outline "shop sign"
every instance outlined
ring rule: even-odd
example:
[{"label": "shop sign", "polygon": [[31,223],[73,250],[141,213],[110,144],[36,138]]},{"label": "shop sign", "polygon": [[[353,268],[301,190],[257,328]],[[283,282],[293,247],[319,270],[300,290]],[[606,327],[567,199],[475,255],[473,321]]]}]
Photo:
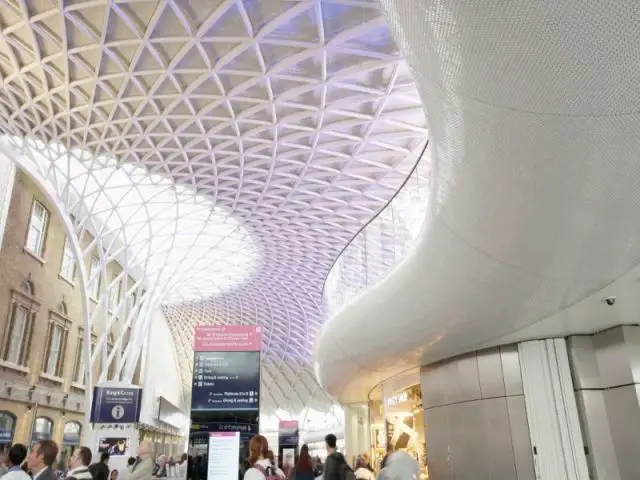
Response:
[{"label": "shop sign", "polygon": [[96,386],[94,390],[93,402],[90,421],[94,423],[135,423],[139,422],[142,394],[142,388],[128,387],[123,388],[115,387],[100,387]]},{"label": "shop sign", "polygon": [[388,407],[392,407],[409,400],[409,392],[405,391],[390,397],[386,400],[386,404]]}]

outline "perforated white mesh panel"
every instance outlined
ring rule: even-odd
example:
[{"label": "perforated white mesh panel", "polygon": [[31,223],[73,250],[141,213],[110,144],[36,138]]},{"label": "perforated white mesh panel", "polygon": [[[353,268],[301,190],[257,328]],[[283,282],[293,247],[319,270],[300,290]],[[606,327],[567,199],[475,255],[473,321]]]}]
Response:
[{"label": "perforated white mesh panel", "polygon": [[[110,238],[119,238],[118,251],[126,270],[137,270],[149,296],[149,308],[162,303],[175,338],[184,379],[190,376],[192,330],[196,323],[264,323],[266,412],[282,409],[294,412],[331,405],[312,378],[309,356],[313,339],[321,324],[320,289],[335,255],[366,220],[386,202],[410,171],[410,154],[426,136],[424,115],[414,83],[380,15],[377,2],[366,0],[174,0],[45,2],[4,0],[0,2],[0,126],[5,133],[63,146],[68,151],[79,149],[85,177],[79,182],[68,166],[52,165],[64,161],[62,153],[47,154],[38,171],[52,184],[63,212],[85,211],[76,222],[119,217],[117,227],[103,229],[99,244],[113,249]],[[146,314],[131,316],[137,328],[135,351],[144,339]],[[207,226],[213,222],[226,232],[219,242],[206,243]],[[197,205],[196,221],[183,225],[182,205]],[[158,189],[138,187],[146,174]],[[157,269],[167,257],[176,269]],[[169,198],[147,208],[160,195]],[[233,252],[221,259],[213,251]],[[130,200],[124,211],[118,198]],[[99,191],[79,189],[80,182]],[[69,189],[77,190],[78,198],[68,196]],[[111,255],[100,259],[103,269]],[[150,223],[157,226],[140,234]],[[46,176],[55,170],[57,179]]]}]

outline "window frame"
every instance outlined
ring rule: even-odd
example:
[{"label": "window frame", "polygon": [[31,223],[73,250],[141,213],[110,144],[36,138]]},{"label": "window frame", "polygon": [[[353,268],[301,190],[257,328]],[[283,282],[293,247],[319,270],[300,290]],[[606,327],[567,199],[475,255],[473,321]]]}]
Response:
[{"label": "window frame", "polygon": [[[59,275],[63,279],[72,284],[75,284],[75,277],[77,268],[77,264],[75,256],[70,246],[69,236],[65,236],[65,242],[63,248]],[[70,276],[65,270],[65,259],[70,259],[71,264],[71,271]]]},{"label": "window frame", "polygon": [[[29,364],[29,357],[36,320],[40,307],[40,302],[34,298],[35,293],[33,289],[32,284],[29,280],[24,280],[30,287],[30,295],[20,289],[11,289],[7,321],[2,342],[2,349],[0,352],[0,363],[4,366],[25,373],[29,373],[30,369]],[[25,329],[18,354],[18,362],[13,362],[8,360],[11,347],[11,338],[13,335],[15,316],[18,308],[24,308],[28,314],[26,320]]]},{"label": "window frame", "polygon": [[89,294],[90,299],[97,302],[100,295],[101,284],[100,259],[98,255],[92,255],[91,260],[89,271],[89,282],[91,282],[91,278],[93,278],[94,273],[94,259],[96,262],[96,269],[97,275],[93,283],[90,283],[91,287]]},{"label": "window frame", "polygon": [[[46,244],[49,225],[51,216],[49,211],[43,203],[34,198],[31,206],[24,247],[26,251],[40,259],[44,258]],[[42,224],[42,231],[39,232],[39,237],[36,243],[35,248],[31,248],[30,244],[30,240],[33,224],[34,226],[34,217],[37,206],[41,208],[44,214],[44,218]]]},{"label": "window frame", "polygon": [[[44,353],[41,368],[41,376],[47,379],[61,382],[64,375],[64,369],[66,362],[66,354],[68,339],[68,334],[72,323],[67,316],[60,311],[49,310],[49,319],[47,328],[46,341]],[[60,342],[57,357],[53,368],[53,372],[49,372],[52,352],[54,333],[57,328],[60,332]]]},{"label": "window frame", "polygon": [[[72,380],[72,385],[76,388],[84,389],[86,384],[86,377],[83,373],[86,369],[86,365],[84,365],[86,352],[85,353],[83,346],[85,345],[84,332],[84,327],[78,327],[78,337],[76,345],[75,354],[74,368]],[[92,332],[91,337],[91,347],[95,347],[98,338]],[[81,378],[77,378],[79,374]]]}]

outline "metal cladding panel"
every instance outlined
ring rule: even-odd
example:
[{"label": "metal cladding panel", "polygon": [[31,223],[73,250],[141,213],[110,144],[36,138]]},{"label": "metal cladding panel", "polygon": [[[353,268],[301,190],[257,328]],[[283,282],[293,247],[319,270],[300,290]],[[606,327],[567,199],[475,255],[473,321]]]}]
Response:
[{"label": "metal cladding panel", "polygon": [[587,449],[587,460],[591,478],[598,480],[622,480],[617,463],[617,459],[605,404],[603,390],[581,390],[575,393],[583,434],[584,442]]},{"label": "metal cladding panel", "polygon": [[567,345],[573,381],[574,389],[578,390],[583,389],[593,389],[602,388],[602,383],[592,336],[573,336],[567,339]]},{"label": "metal cladding panel", "polygon": [[640,410],[638,402],[638,386],[630,385],[603,391],[615,451],[621,478],[626,480],[640,478],[640,464],[638,457],[640,450]]},{"label": "metal cladding panel", "polygon": [[518,350],[516,345],[508,345],[500,347],[503,377],[504,378],[505,392],[507,396],[520,395],[524,395]]},{"label": "metal cladding panel", "polygon": [[518,480],[535,480],[535,474],[532,453],[531,441],[527,421],[525,403],[523,395],[506,397],[510,427],[511,437],[513,448],[514,459],[516,470],[516,475]]},{"label": "metal cladding panel", "polygon": [[599,333],[593,337],[593,343],[596,351],[596,355],[599,371],[604,373],[601,378],[602,388],[609,388],[623,385],[627,385],[634,382],[631,368],[630,367],[627,348],[625,344],[624,332],[623,328],[619,327]]},{"label": "metal cladding panel", "polygon": [[481,398],[480,382],[478,374],[478,367],[477,358],[475,354],[467,355],[458,358],[454,363],[456,369],[458,374],[455,380],[455,387],[451,392],[450,403],[464,402],[474,400]]},{"label": "metal cladding panel", "polygon": [[[486,350],[422,368],[421,383],[425,415],[429,472],[431,480],[468,478],[533,480],[533,461],[520,374],[518,351],[516,346]],[[506,396],[506,391],[515,392],[513,396]]]},{"label": "metal cladding panel", "polygon": [[505,396],[505,384],[502,367],[502,360],[500,352],[497,348],[478,352],[477,355],[477,365],[481,394],[481,398],[490,398]]},{"label": "metal cladding panel", "polygon": [[450,431],[448,421],[450,406],[441,406],[425,410],[426,437],[429,473],[430,478],[440,480],[448,480],[453,478],[450,463]]}]

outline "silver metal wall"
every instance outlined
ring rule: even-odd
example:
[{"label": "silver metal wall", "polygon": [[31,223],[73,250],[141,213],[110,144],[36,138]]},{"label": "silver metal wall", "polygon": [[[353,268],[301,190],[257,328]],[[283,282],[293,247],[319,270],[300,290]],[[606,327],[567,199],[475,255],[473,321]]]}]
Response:
[{"label": "silver metal wall", "polygon": [[430,480],[468,479],[531,480],[535,478],[517,346],[513,345],[481,351],[422,368],[421,381],[427,438],[428,463]]},{"label": "silver metal wall", "polygon": [[588,448],[588,460],[591,478],[602,480],[623,480],[640,478],[640,326],[621,326],[590,336],[576,336],[568,338],[568,345],[574,384],[585,444]]}]

